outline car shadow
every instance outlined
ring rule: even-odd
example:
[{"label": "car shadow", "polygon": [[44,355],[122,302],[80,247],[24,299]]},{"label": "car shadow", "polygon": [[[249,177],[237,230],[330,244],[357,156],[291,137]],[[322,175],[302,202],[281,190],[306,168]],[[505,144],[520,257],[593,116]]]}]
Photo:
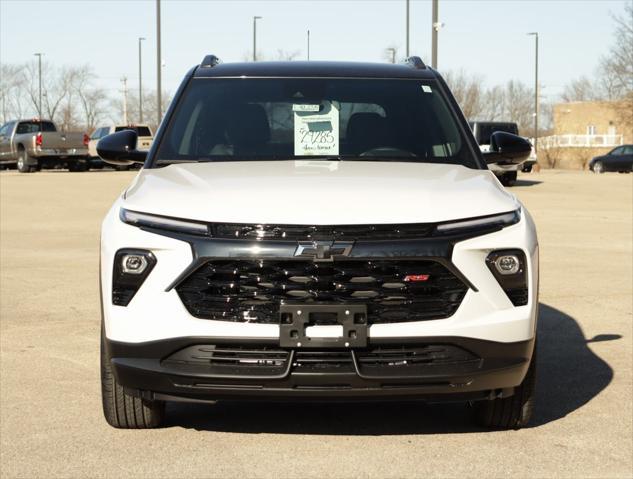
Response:
[{"label": "car shadow", "polygon": [[[222,432],[333,435],[396,435],[479,432],[483,430],[470,422],[470,409],[462,404],[426,404],[418,402],[397,402],[325,403],[248,401],[244,402],[222,401],[212,404],[168,403],[166,427],[179,427]],[[567,314],[548,305],[540,304],[538,331],[537,400],[531,427],[537,427],[562,418],[581,407],[601,392],[613,378],[613,369],[588,347],[588,343],[621,339],[621,335],[605,333],[586,340],[577,322]]]},{"label": "car shadow", "polygon": [[517,187],[538,185],[544,182],[541,181],[524,179],[519,178],[520,179],[517,179],[513,186],[519,186]]}]

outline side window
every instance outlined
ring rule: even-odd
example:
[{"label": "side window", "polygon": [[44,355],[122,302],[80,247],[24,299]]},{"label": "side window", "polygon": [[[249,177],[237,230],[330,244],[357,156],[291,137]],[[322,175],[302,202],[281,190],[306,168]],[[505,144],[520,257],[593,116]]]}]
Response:
[{"label": "side window", "polygon": [[633,155],[633,146],[626,146],[628,147],[624,147],[624,154],[627,155]]},{"label": "side window", "polygon": [[623,154],[624,152],[624,147],[619,147],[615,149],[609,154],[611,155],[618,156]]},{"label": "side window", "polygon": [[31,128],[32,124],[27,122],[21,122],[23,123],[19,123],[16,130],[16,134],[23,134],[31,132],[32,130]]},{"label": "side window", "polygon": [[0,129],[0,136],[7,136],[9,127],[9,123],[5,123]]}]

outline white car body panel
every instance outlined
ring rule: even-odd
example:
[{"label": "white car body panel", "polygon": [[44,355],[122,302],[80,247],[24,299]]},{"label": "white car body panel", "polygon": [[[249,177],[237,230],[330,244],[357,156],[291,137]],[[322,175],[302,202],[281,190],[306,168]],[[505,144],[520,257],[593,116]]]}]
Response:
[{"label": "white car body panel", "polygon": [[459,165],[365,161],[246,161],[240,162],[190,163],[143,171],[126,195],[125,207],[130,210],[202,221],[283,224],[386,224],[436,222],[513,211],[519,207],[517,200],[503,188],[489,171],[470,169]]},{"label": "white car body panel", "polygon": [[[128,190],[115,203],[104,220],[101,241],[101,274],[103,309],[106,337],[111,340],[133,343],[188,336],[252,338],[276,338],[279,334],[279,325],[199,319],[190,315],[174,290],[164,291],[193,260],[192,248],[186,242],[146,231],[124,223],[119,218],[120,208],[195,220],[242,223],[315,224],[377,224],[434,222],[480,216],[522,209],[521,222],[499,231],[456,243],[451,260],[479,291],[469,290],[455,314],[448,319],[373,325],[369,327],[369,337],[457,336],[511,343],[534,338],[538,297],[538,247],[535,228],[531,218],[515,197],[504,190],[491,172],[450,165],[372,162],[281,161],[277,162],[232,162],[174,165],[157,169],[141,170]],[[111,301],[113,256],[120,248],[140,248],[152,251],[158,263],[127,307],[114,306]],[[514,307],[485,264],[485,258],[492,250],[518,248],[524,251],[528,260],[529,300],[527,305]]]}]

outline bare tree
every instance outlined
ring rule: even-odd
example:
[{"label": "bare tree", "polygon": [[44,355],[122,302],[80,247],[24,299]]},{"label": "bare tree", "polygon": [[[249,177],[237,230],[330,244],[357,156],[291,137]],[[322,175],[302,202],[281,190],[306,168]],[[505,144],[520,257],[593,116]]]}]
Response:
[{"label": "bare tree", "polygon": [[[151,119],[148,123],[151,128],[155,131],[158,125],[153,121],[157,116],[157,111],[156,107],[157,101],[155,91],[143,91],[143,108],[144,118]],[[123,95],[120,94],[110,100],[109,105],[109,119],[112,123],[119,124],[123,121]],[[129,91],[127,97],[128,104],[127,107],[127,116],[130,123],[139,123],[138,98],[135,91]],[[167,91],[163,91],[161,96],[162,110],[164,113],[169,106],[172,98],[171,94]]]},{"label": "bare tree", "polygon": [[468,119],[479,117],[483,112],[483,98],[484,94],[483,79],[479,76],[469,76],[462,70],[458,72],[447,72],[444,76],[445,81],[449,86],[464,114]]},{"label": "bare tree", "polygon": [[562,94],[561,95],[561,99],[566,102],[583,101],[592,101],[601,99],[602,97],[601,93],[597,87],[597,85],[585,76],[583,76],[573,80],[565,86]]},{"label": "bare tree", "polygon": [[2,64],[0,67],[0,112],[2,115],[2,123],[5,123],[11,119],[24,116],[28,110],[28,101],[24,96],[24,92],[21,87],[23,78],[23,65],[18,65]]},{"label": "bare tree", "polygon": [[491,121],[500,120],[504,119],[506,100],[506,96],[504,88],[499,85],[495,85],[495,86],[487,90],[484,95],[484,106],[482,116]]},{"label": "bare tree", "polygon": [[528,131],[533,127],[534,111],[534,93],[532,89],[527,87],[522,83],[511,79],[505,86],[505,115],[507,120],[518,123],[519,131]]},{"label": "bare tree", "polygon": [[628,1],[625,5],[623,14],[618,16],[613,17],[615,23],[614,42],[608,55],[602,59],[601,65],[603,73],[603,77],[607,80],[607,92],[610,100],[627,98],[633,94],[633,2]]},{"label": "bare tree", "polygon": [[274,59],[280,61],[292,61],[294,60],[301,55],[301,50],[287,51],[282,49],[278,49],[275,55]]},{"label": "bare tree", "polygon": [[77,70],[74,78],[73,89],[78,99],[81,106],[82,123],[87,132],[94,130],[98,123],[104,115],[105,104],[107,97],[106,92],[101,88],[94,86],[93,82],[96,76],[89,65],[85,65]]}]

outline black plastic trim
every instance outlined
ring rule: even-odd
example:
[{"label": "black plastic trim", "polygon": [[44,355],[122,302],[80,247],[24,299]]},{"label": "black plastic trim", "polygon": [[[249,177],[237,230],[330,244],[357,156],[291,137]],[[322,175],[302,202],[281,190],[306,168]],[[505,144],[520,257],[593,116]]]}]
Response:
[{"label": "black plastic trim", "polygon": [[342,399],[401,398],[447,400],[465,399],[485,399],[512,394],[514,388],[523,380],[533,353],[534,339],[515,343],[501,343],[470,338],[450,337],[369,338],[370,345],[446,344],[459,346],[482,359],[468,367],[433,366],[427,374],[414,376],[391,376],[387,377],[360,375],[357,370],[339,373],[329,372],[290,372],[284,377],[239,376],[207,375],[202,367],[162,363],[161,360],[179,350],[192,345],[210,344],[278,345],[278,338],[234,338],[186,337],[139,343],[123,343],[105,339],[106,346],[117,380],[129,392],[146,398],[191,401],[204,401],[218,399],[253,399],[261,397],[287,399]]},{"label": "black plastic trim", "polygon": [[[155,257],[151,251],[140,249],[128,248],[124,248],[119,250],[114,254],[111,298],[112,304],[119,306],[127,306],[136,294],[153,269],[157,262]],[[129,254],[143,256],[147,262],[146,268],[142,273],[137,275],[123,272],[121,266],[121,257]],[[126,289],[129,296],[124,293]]]},{"label": "black plastic trim", "polygon": [[[522,250],[516,249],[506,249],[504,250],[496,250],[490,253],[486,259],[486,265],[515,307],[516,306],[525,306],[528,302],[528,279],[526,255]],[[516,274],[508,275],[503,275],[498,272],[494,263],[497,258],[505,255],[514,255],[519,258],[520,268]],[[518,297],[514,293],[520,293]]]}]

